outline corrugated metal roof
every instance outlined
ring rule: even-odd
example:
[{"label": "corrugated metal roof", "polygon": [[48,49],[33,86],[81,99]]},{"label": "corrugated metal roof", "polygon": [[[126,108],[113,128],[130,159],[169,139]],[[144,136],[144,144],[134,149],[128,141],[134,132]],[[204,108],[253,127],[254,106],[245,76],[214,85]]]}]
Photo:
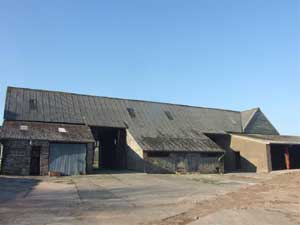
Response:
[{"label": "corrugated metal roof", "polygon": [[[32,122],[14,121],[5,121],[0,135],[1,139],[12,139],[39,140],[43,140],[63,142],[72,142],[87,143],[94,142],[94,139],[90,129],[88,126],[80,125],[61,124],[49,123]],[[59,132],[59,128],[64,128],[67,132]]]}]

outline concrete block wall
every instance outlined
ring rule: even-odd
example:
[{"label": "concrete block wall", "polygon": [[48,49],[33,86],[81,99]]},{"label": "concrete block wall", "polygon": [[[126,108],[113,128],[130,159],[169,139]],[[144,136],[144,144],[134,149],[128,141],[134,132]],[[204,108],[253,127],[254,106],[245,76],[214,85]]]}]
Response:
[{"label": "concrete block wall", "polygon": [[270,150],[268,144],[267,144],[262,141],[256,140],[250,139],[252,138],[243,137],[236,135],[232,135],[231,137],[231,141],[230,148],[235,151],[239,151],[240,152],[241,160],[241,171],[250,172],[269,172],[271,167],[270,162]]}]

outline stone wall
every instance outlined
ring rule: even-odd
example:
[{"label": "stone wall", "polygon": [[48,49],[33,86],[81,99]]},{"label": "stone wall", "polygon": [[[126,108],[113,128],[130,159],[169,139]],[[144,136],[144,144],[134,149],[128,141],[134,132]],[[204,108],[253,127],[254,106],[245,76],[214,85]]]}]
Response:
[{"label": "stone wall", "polygon": [[30,157],[31,147],[28,140],[7,140],[3,142],[3,147],[4,145],[3,151],[2,168],[1,170],[3,174],[8,175],[29,175],[30,171]]},{"label": "stone wall", "polygon": [[32,142],[32,146],[40,147],[40,175],[48,175],[48,167],[49,161],[48,163],[49,155],[49,142],[47,141],[41,141],[35,140],[33,141]]},{"label": "stone wall", "polygon": [[94,150],[94,143],[88,143],[87,146],[86,164],[86,173],[88,173],[88,174],[93,172],[93,166]]},{"label": "stone wall", "polygon": [[211,155],[208,153],[177,153],[173,152],[168,155],[170,156],[158,157],[150,157],[148,153],[144,152],[145,168],[146,173],[173,173],[177,172],[186,173],[192,172],[209,173],[224,173],[224,162],[218,159],[222,155]]},{"label": "stone wall", "polygon": [[127,129],[126,137],[126,141],[127,145],[126,150],[127,160],[126,164],[127,169],[143,172],[144,172],[145,167],[144,169],[143,151],[142,149],[135,140],[132,136],[128,130]]},{"label": "stone wall", "polygon": [[230,147],[231,141],[231,136],[228,134],[206,134],[206,135],[223,149],[226,151],[224,158],[224,168],[225,172],[230,172],[235,171],[237,170],[236,165],[235,151]]}]

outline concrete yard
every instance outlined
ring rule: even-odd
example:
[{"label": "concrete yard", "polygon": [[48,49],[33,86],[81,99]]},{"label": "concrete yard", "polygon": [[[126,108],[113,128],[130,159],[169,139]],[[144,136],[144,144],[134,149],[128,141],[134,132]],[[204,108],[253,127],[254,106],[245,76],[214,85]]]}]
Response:
[{"label": "concrete yard", "polygon": [[108,172],[94,175],[65,177],[22,177],[0,176],[0,225],[46,224],[57,225],[67,225],[71,224],[78,225],[91,224],[116,225],[125,224],[132,225],[136,224],[149,225],[175,224],[179,225],[188,224],[192,225],[209,224],[229,224],[233,225],[244,224],[248,225],[273,224],[284,225],[300,224],[300,171],[285,172],[281,171],[267,174],[242,173],[219,175],[203,175],[199,174],[179,175],[160,175],[124,172],[120,173],[114,172]]}]

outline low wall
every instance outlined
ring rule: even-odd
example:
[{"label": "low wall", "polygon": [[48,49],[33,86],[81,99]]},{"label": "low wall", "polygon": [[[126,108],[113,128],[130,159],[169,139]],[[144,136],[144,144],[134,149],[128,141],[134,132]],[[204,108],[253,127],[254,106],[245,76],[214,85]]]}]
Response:
[{"label": "low wall", "polygon": [[177,153],[173,152],[168,155],[170,156],[162,157],[149,157],[145,151],[144,155],[145,165],[145,171],[149,173],[171,173],[180,172],[187,173],[191,172],[210,173],[224,173],[224,164],[222,160],[219,161],[218,158],[221,156],[210,156],[209,153]]}]

